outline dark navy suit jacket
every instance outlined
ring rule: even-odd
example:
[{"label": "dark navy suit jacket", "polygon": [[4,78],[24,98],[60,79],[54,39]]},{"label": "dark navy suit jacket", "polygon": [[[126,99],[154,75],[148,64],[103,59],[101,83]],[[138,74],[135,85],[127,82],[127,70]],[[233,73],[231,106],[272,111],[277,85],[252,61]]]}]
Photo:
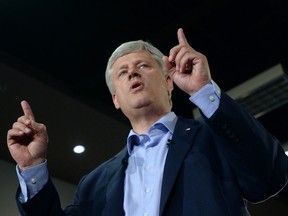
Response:
[{"label": "dark navy suit jacket", "polygon": [[[263,201],[281,190],[287,182],[287,158],[280,143],[271,135],[248,113],[224,93],[222,94],[219,108],[211,119],[196,120],[179,117],[173,134],[172,141],[167,147],[169,149],[165,164],[161,197],[160,216],[238,216],[249,215],[246,206],[246,200],[253,202]],[[22,215],[37,216],[53,215],[110,216],[125,216],[123,208],[125,171],[128,161],[128,156],[126,146],[121,152],[98,167],[82,179],[78,186],[73,203],[61,211],[59,198],[51,179],[37,195],[23,205],[17,200],[19,210]],[[18,188],[17,197],[20,193]]]}]

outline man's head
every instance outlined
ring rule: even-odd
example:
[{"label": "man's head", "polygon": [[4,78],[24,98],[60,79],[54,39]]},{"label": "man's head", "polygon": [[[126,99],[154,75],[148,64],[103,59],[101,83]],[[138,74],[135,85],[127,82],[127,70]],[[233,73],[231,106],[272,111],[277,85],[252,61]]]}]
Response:
[{"label": "man's head", "polygon": [[153,58],[157,61],[160,66],[162,70],[164,75],[167,76],[167,73],[166,68],[163,61],[162,62],[162,57],[164,56],[162,52],[151,44],[151,43],[143,41],[144,40],[138,40],[136,41],[132,41],[121,44],[112,54],[109,59],[106,68],[105,76],[107,85],[111,94],[114,92],[111,76],[112,71],[112,67],[116,60],[121,57],[130,53],[145,51],[149,52]]},{"label": "man's head", "polygon": [[138,111],[142,108],[150,108],[156,110],[160,113],[170,111],[172,105],[171,98],[171,94],[173,87],[173,83],[167,72],[166,67],[162,59],[163,55],[162,52],[149,43],[141,40],[128,42],[121,45],[114,51],[108,61],[106,72],[106,82],[112,96],[113,101],[116,108],[120,108],[126,116],[131,116],[131,113]]}]

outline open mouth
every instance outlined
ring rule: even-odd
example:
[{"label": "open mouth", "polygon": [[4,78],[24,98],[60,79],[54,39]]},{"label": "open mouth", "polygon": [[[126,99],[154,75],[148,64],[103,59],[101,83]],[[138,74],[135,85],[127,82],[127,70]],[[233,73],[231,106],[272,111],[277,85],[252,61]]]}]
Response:
[{"label": "open mouth", "polygon": [[142,88],[143,86],[144,85],[140,82],[136,82],[132,83],[132,84],[130,88],[132,90],[138,90]]}]

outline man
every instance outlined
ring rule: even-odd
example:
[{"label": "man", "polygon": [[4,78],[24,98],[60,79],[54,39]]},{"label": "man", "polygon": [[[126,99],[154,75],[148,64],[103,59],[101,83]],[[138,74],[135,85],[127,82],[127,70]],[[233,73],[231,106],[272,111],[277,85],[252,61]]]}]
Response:
[{"label": "man", "polygon": [[[179,44],[171,49],[169,56],[165,56],[152,45],[143,41],[134,41],[123,44],[114,51],[108,62],[106,72],[106,81],[116,108],[121,110],[130,121],[132,128],[127,139],[127,145],[115,156],[98,167],[82,179],[79,184],[72,204],[62,210],[57,192],[48,174],[46,158],[48,138],[45,125],[36,122],[32,110],[27,102],[21,102],[24,114],[16,121],[7,136],[7,143],[12,156],[17,163],[17,172],[21,183],[17,193],[17,204],[22,215],[95,215],[116,216],[120,215],[133,216],[155,216],[159,215],[172,216],[222,216],[226,215],[237,216],[249,215],[246,206],[246,201],[257,202],[265,200],[279,192],[287,183],[287,158],[280,143],[270,134],[248,113],[224,93],[211,78],[208,63],[205,56],[197,52],[189,45],[181,28],[177,32]],[[189,95],[191,101],[199,107],[203,116],[201,120],[186,119],[176,115],[172,110],[171,93],[173,89],[173,83]]]}]

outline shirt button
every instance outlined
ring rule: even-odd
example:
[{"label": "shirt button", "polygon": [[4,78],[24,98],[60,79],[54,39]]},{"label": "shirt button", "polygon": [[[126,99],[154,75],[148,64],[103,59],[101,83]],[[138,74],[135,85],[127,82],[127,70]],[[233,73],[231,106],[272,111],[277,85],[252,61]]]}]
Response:
[{"label": "shirt button", "polygon": [[150,215],[146,212],[142,215],[144,216],[148,216]]},{"label": "shirt button", "polygon": [[149,170],[151,169],[151,166],[147,165],[149,166],[146,166],[146,169]]},{"label": "shirt button", "polygon": [[24,197],[21,193],[18,198],[18,200],[20,203],[24,203],[25,201]]},{"label": "shirt button", "polygon": [[31,181],[32,184],[36,184],[36,179],[34,178],[32,178]]},{"label": "shirt button", "polygon": [[215,98],[212,94],[210,97],[209,95],[209,100],[212,101],[216,100],[215,99]]},{"label": "shirt button", "polygon": [[150,188],[146,188],[145,191],[147,193],[151,192],[151,189]]}]

